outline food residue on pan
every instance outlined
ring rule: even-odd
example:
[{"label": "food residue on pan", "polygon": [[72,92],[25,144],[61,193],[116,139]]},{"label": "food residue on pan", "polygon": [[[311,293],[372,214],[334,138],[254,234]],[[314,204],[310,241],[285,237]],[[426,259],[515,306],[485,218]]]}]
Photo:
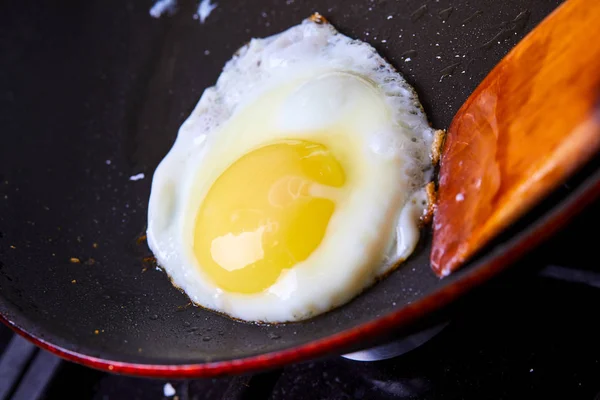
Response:
[{"label": "food residue on pan", "polygon": [[139,245],[143,244],[147,239],[147,235],[145,234],[141,234],[136,240],[136,244]]},{"label": "food residue on pan", "polygon": [[76,257],[71,257],[70,260],[71,263],[80,263],[80,259]]},{"label": "food residue on pan", "polygon": [[177,140],[154,174],[148,214],[148,245],[175,285],[185,291],[194,303],[247,321],[280,322],[307,319],[345,303],[395,268],[412,253],[419,238],[420,217],[427,219],[433,196],[430,180],[437,157],[431,145],[441,136],[430,127],[413,89],[371,46],[338,33],[321,14],[315,14],[301,24],[268,38],[251,40],[226,65],[215,86],[205,90],[197,106],[180,129]]},{"label": "food residue on pan", "polygon": [[143,173],[140,173],[130,176],[129,180],[132,181],[136,181],[141,180],[145,178],[145,174]]},{"label": "food residue on pan", "polygon": [[149,268],[154,268],[154,269],[158,268],[157,261],[156,263],[156,258],[152,256],[148,256],[150,257],[144,257],[142,260],[143,267],[142,269],[142,273],[146,272],[148,269]]},{"label": "food residue on pan", "polygon": [[195,19],[199,19],[200,23],[204,23],[209,16],[211,14],[213,10],[217,8],[217,4],[215,3],[211,3],[211,0],[202,0],[198,6],[197,11],[197,12],[194,16]]},{"label": "food residue on pan", "polygon": [[159,18],[166,13],[170,15],[175,13],[177,6],[177,0],[157,0],[152,7],[149,12],[151,16],[155,18]]},{"label": "food residue on pan", "polygon": [[[166,14],[167,15],[173,15],[177,10],[177,0],[157,0],[154,4],[149,11],[150,15],[155,18],[159,18]],[[193,19],[197,19],[203,24],[212,12],[217,6],[217,4],[213,3],[209,0],[201,0],[199,3],[195,13],[193,15]]]}]

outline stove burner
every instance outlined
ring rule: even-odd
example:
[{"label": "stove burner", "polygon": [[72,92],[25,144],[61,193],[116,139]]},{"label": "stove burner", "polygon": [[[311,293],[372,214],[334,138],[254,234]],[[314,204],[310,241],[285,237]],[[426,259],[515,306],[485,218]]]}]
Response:
[{"label": "stove burner", "polygon": [[442,331],[448,324],[448,321],[413,334],[398,340],[371,348],[355,352],[342,355],[344,358],[356,361],[371,362],[384,360],[400,356],[408,352],[421,346]]},{"label": "stove burner", "polygon": [[51,381],[61,362],[59,358],[49,353],[37,348],[31,343],[19,336],[13,335],[5,350],[0,355],[0,399],[29,399],[34,400],[42,397],[47,386]]}]

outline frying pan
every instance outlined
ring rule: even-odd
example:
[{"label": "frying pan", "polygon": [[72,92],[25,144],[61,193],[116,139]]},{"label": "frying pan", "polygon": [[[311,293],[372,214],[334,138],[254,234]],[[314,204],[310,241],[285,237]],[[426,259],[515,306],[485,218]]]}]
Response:
[{"label": "frying pan", "polygon": [[[203,24],[192,17],[197,4],[181,0],[177,13],[156,19],[148,15],[149,1],[93,0],[85,2],[14,2],[1,13],[0,127],[0,311],[3,321],[41,346],[74,361],[115,372],[152,376],[204,376],[243,372],[363,348],[399,331],[406,333],[470,289],[492,277],[564,223],[600,191],[599,160],[594,160],[522,220],[516,223],[460,271],[440,281],[429,267],[430,237],[426,234],[416,252],[399,270],[345,306],[305,322],[267,326],[241,323],[191,305],[188,299],[170,284],[165,274],[143,260],[151,255],[143,239],[152,173],[175,139],[176,132],[205,88],[215,83],[222,67],[236,49],[252,37],[268,36],[298,23],[316,10],[325,15],[341,32],[373,44],[415,86],[434,128],[447,127],[457,110],[480,81],[519,40],[560,3],[556,0],[404,1],[233,1],[222,0]],[[143,172],[144,179],[130,179]],[[510,34],[497,35],[507,28]]]}]

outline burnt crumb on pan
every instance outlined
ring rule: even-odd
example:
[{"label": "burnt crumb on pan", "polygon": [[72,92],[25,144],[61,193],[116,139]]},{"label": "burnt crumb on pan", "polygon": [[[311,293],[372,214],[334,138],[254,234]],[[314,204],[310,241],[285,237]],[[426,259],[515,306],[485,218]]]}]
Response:
[{"label": "burnt crumb on pan", "polygon": [[79,263],[81,262],[79,258],[75,257],[71,257],[70,260],[71,263]]},{"label": "burnt crumb on pan", "polygon": [[142,263],[144,266],[142,272],[144,272],[149,268],[151,267],[154,268],[158,267],[158,264],[156,258],[153,256],[150,256],[142,258]]},{"label": "burnt crumb on pan", "polygon": [[136,239],[136,244],[140,245],[144,243],[147,239],[147,237],[144,233],[144,235],[142,235]]},{"label": "burnt crumb on pan", "polygon": [[98,245],[95,241],[92,245],[92,246],[94,249],[98,248]]},{"label": "burnt crumb on pan", "polygon": [[156,266],[157,262],[156,258],[153,256],[147,256],[149,257],[145,257],[142,259],[143,263],[151,264],[151,266]]},{"label": "burnt crumb on pan", "polygon": [[70,282],[73,284],[77,283],[78,282],[74,279]]},{"label": "burnt crumb on pan", "polygon": [[426,187],[426,192],[428,205],[421,217],[421,222],[425,225],[430,223],[433,217],[434,212],[436,204],[437,196],[436,190],[434,182],[429,182]]},{"label": "burnt crumb on pan", "polygon": [[[193,304],[191,301],[183,305],[177,306],[177,311],[183,311],[190,307],[191,306],[193,306]],[[174,285],[177,289],[181,290],[181,289]]]},{"label": "burnt crumb on pan", "polygon": [[434,136],[431,149],[431,158],[433,166],[437,166],[440,160],[441,156],[442,148],[446,134],[446,130],[437,130],[434,132]]},{"label": "burnt crumb on pan", "polygon": [[327,24],[328,22],[328,20],[318,12],[314,12],[309,18],[309,20],[317,24]]},{"label": "burnt crumb on pan", "polygon": [[155,269],[160,268],[158,265],[156,258],[153,256],[149,256],[142,258],[142,263],[143,267],[141,271],[142,273],[146,272],[149,268],[153,268]]}]

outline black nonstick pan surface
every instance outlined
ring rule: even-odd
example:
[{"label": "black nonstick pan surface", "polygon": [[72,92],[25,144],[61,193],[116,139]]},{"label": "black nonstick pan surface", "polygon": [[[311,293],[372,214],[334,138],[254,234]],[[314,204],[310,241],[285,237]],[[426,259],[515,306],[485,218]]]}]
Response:
[{"label": "black nonstick pan surface", "polygon": [[[583,206],[599,190],[596,164],[587,167],[570,183],[494,243],[465,269],[441,281],[431,272],[428,261],[430,239],[426,234],[417,252],[396,272],[345,306],[306,322],[273,326],[247,325],[193,306],[146,257],[152,256],[143,239],[152,173],[173,142],[178,129],[197,102],[204,89],[215,82],[225,62],[249,39],[279,33],[318,10],[343,33],[371,43],[415,86],[434,128],[447,128],[456,111],[486,74],[518,41],[561,2],[556,0],[322,1],[281,0],[220,1],[204,23],[194,18],[196,2],[180,0],[176,13],[156,18],[149,16],[151,1],[92,0],[88,1],[10,2],[0,14],[0,275],[0,312],[5,322],[48,349],[79,362],[117,372],[162,376],[186,376],[241,372],[360,348],[424,318],[472,287],[490,278]],[[130,180],[143,172],[144,179]]]}]

